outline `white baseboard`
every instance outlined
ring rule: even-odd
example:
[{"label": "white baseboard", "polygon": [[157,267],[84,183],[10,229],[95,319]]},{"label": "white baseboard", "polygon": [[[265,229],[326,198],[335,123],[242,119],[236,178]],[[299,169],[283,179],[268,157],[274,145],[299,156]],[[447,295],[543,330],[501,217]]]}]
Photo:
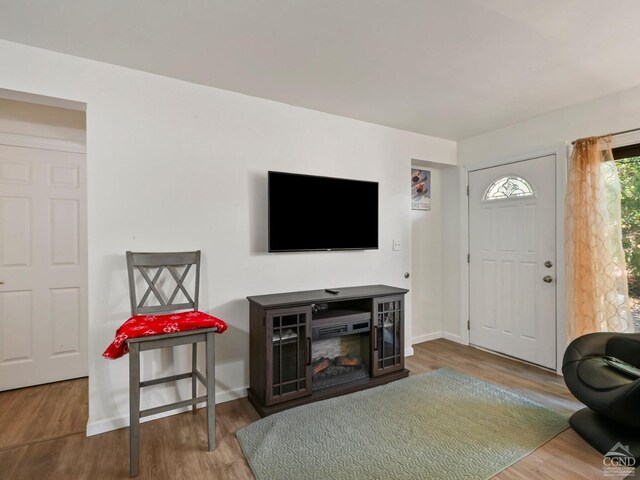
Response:
[{"label": "white baseboard", "polygon": [[463,344],[461,335],[455,334],[448,332],[444,332],[443,330],[442,334],[442,338],[458,343],[459,343]]},{"label": "white baseboard", "polygon": [[408,347],[406,349],[405,347],[404,357],[413,356],[414,352],[414,349],[412,347]]},{"label": "white baseboard", "polygon": [[412,337],[412,339],[411,344],[414,345],[420,343],[437,339],[442,338],[442,332],[438,331],[439,332],[434,332],[426,334],[416,336]]},{"label": "white baseboard", "polygon": [[461,335],[451,333],[442,331],[425,334],[412,337],[412,345],[429,341],[441,338],[455,342],[463,344]]},{"label": "white baseboard", "polygon": [[[122,428],[129,427],[129,415],[124,415],[117,417],[108,419],[93,421],[88,421],[86,429],[86,437],[91,436]],[[216,393],[216,404],[234,400],[248,396],[246,392],[248,387],[242,387],[235,389]],[[172,410],[140,419],[141,423],[189,411],[191,407],[184,407],[183,408]],[[197,404],[197,408],[202,408],[206,405],[203,401],[202,403]]]}]

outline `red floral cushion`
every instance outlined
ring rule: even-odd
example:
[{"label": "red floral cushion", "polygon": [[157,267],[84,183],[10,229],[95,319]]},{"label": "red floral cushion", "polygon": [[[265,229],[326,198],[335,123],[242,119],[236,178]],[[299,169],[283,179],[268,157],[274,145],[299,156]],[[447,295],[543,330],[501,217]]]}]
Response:
[{"label": "red floral cushion", "polygon": [[116,335],[114,340],[103,353],[104,357],[111,359],[119,358],[128,353],[128,346],[125,339],[147,336],[178,332],[188,331],[200,328],[206,328],[217,327],[216,333],[222,333],[227,329],[227,325],[223,320],[200,311],[189,311],[162,315],[140,315],[131,317],[116,331]]}]

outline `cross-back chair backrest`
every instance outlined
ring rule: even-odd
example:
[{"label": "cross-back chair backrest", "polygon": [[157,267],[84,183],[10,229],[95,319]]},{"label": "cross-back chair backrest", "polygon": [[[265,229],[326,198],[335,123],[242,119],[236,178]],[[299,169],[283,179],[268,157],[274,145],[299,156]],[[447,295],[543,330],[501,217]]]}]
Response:
[{"label": "cross-back chair backrest", "polygon": [[[199,290],[200,262],[201,251],[188,252],[147,253],[126,251],[126,254],[132,315],[164,313],[180,310],[198,310]],[[166,270],[175,282],[175,286],[168,296],[164,295],[159,283],[165,276],[161,275]],[[136,293],[136,271],[145,282],[146,289],[139,301]],[[195,266],[195,284],[194,291],[190,293],[184,283],[193,266]],[[181,292],[186,300],[179,303],[175,303]],[[159,305],[146,305],[150,299],[155,299]],[[178,271],[182,267],[182,272]]]}]

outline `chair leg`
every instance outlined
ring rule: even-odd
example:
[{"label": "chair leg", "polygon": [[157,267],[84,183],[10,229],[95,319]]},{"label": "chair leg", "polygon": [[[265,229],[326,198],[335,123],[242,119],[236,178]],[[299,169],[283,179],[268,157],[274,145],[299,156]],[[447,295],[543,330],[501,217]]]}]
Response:
[{"label": "chair leg", "polygon": [[140,370],[139,343],[129,343],[129,385],[130,407],[129,448],[130,446],[130,477],[136,477],[138,473],[139,450],[140,434]]},{"label": "chair leg", "polygon": [[216,445],[215,405],[215,379],[214,332],[208,332],[206,335],[206,382],[207,404],[207,417],[208,439],[208,450],[211,451],[215,449]]},{"label": "chair leg", "polygon": [[[192,399],[195,399],[197,395],[197,383],[198,381],[196,376],[197,364],[197,343],[193,343],[192,346]],[[195,416],[197,407],[195,402],[192,407],[192,412]]]}]

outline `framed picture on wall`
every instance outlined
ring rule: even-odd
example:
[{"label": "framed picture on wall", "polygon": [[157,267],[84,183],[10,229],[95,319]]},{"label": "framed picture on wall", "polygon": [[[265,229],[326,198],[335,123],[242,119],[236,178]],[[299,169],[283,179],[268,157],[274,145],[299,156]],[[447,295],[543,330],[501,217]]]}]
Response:
[{"label": "framed picture on wall", "polygon": [[411,194],[412,210],[431,210],[431,172],[427,170],[412,168],[411,173]]}]

